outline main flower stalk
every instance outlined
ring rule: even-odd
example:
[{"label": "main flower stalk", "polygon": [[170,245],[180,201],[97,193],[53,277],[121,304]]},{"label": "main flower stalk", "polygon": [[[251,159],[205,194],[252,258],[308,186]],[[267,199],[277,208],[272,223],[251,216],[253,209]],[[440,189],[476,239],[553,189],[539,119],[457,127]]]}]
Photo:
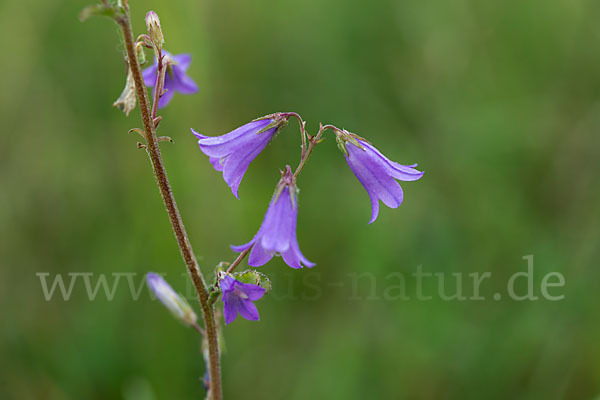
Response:
[{"label": "main flower stalk", "polygon": [[222,400],[222,392],[220,363],[217,331],[214,310],[210,303],[207,288],[201,273],[170,186],[162,159],[157,136],[152,112],[143,79],[141,68],[136,55],[134,38],[128,9],[126,5],[126,14],[117,18],[117,22],[121,28],[123,34],[129,66],[131,70],[139,103],[147,146],[146,149],[151,161],[153,171],[181,253],[197,293],[201,307],[204,321],[208,346],[208,364],[210,383],[210,400]]}]

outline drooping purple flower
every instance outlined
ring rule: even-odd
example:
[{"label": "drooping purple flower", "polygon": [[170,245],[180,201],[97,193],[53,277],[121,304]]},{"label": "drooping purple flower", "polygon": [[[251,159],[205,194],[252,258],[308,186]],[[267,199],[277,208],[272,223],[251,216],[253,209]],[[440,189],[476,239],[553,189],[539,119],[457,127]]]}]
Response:
[{"label": "drooping purple flower", "polygon": [[[197,92],[198,88],[196,84],[190,77],[185,74],[191,62],[191,54],[183,54],[173,55],[163,50],[164,62],[167,66],[164,84],[165,94],[159,99],[158,107],[163,108],[170,102],[175,92],[179,92],[183,94],[193,94]],[[145,85],[149,87],[154,87],[156,83],[158,64],[156,59],[153,65],[143,70],[143,76]]]},{"label": "drooping purple flower", "polygon": [[149,287],[164,306],[172,313],[174,317],[178,319],[187,325],[193,325],[197,322],[197,317],[190,305],[182,296],[178,295],[164,279],[159,275],[155,273],[148,273],[146,276],[146,280]]},{"label": "drooping purple flower", "polygon": [[231,189],[233,194],[238,198],[238,187],[249,165],[266,146],[276,133],[279,128],[286,124],[287,118],[274,114],[264,118],[252,121],[224,135],[212,137],[202,135],[192,129],[193,134],[197,137],[200,150],[209,157],[210,162],[217,171],[222,171],[224,180]]},{"label": "drooping purple flower", "polygon": [[253,302],[258,300],[265,294],[265,289],[260,286],[248,283],[243,283],[235,279],[228,274],[224,274],[220,281],[220,285],[222,292],[222,297],[224,304],[224,316],[226,325],[232,322],[237,318],[238,313],[245,319],[253,321],[259,319],[259,314],[257,308]]},{"label": "drooping purple flower", "polygon": [[336,138],[350,168],[369,194],[372,205],[372,215],[369,223],[374,222],[378,216],[380,199],[387,207],[396,208],[403,202],[403,190],[396,180],[407,181],[414,181],[420,179],[424,173],[415,169],[418,164],[408,165],[402,165],[390,160],[364,139],[345,131],[336,131]]},{"label": "drooping purple flower", "polygon": [[288,165],[277,187],[268,208],[260,229],[251,241],[243,245],[237,246],[231,246],[234,251],[241,252],[252,247],[249,257],[248,264],[255,267],[261,266],[268,262],[275,254],[281,255],[287,265],[293,268],[312,267],[316,265],[304,257],[299,248],[296,234],[297,214],[297,190],[291,169]]}]

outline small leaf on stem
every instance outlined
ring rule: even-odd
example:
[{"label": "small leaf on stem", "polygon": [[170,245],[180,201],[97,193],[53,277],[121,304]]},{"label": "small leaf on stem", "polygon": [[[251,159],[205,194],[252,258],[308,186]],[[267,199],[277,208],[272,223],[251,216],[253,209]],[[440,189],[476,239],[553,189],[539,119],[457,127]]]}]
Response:
[{"label": "small leaf on stem", "polygon": [[96,4],[85,7],[80,13],[79,16],[79,20],[82,22],[86,21],[89,18],[93,16],[103,16],[111,18],[115,18],[122,14],[109,5],[105,4]]}]

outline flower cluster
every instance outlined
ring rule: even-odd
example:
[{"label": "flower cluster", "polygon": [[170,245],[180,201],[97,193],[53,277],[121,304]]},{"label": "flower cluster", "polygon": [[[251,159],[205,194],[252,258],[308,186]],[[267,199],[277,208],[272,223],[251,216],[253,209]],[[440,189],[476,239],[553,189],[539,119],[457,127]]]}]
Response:
[{"label": "flower cluster", "polygon": [[[424,173],[415,169],[416,165],[402,165],[390,160],[366,140],[350,132],[331,126],[321,127],[317,135],[312,137],[304,132],[304,123],[300,117],[303,140],[303,152],[300,170],[314,146],[322,140],[321,136],[327,127],[334,131],[339,148],[343,153],[351,170],[366,190],[371,200],[372,214],[369,223],[375,222],[379,212],[379,200],[391,208],[396,208],[403,202],[403,190],[396,180],[411,181],[420,179]],[[248,264],[253,267],[260,267],[272,259],[274,255],[280,255],[286,264],[292,268],[313,267],[315,264],[307,259],[300,250],[296,233],[298,209],[298,189],[296,185],[296,174],[287,165],[278,183],[258,232],[247,244],[230,247],[235,251],[242,254],[249,253]],[[276,113],[250,122],[222,136],[212,137],[202,135],[192,129],[201,151],[208,157],[215,170],[223,172],[223,178],[237,198],[239,185],[249,165],[268,144],[291,115],[298,115],[293,113]],[[243,290],[248,287],[228,275],[220,281],[224,304],[226,324],[234,320],[238,313],[248,320],[258,319],[258,314],[253,303],[254,298]],[[310,144],[304,143],[307,137]]]},{"label": "flower cluster", "polygon": [[[139,142],[137,147],[146,149],[151,159],[157,182],[182,254],[198,295],[206,327],[199,327],[196,313],[183,297],[176,293],[162,277],[154,273],[146,274],[146,282],[151,291],[176,319],[201,333],[203,355],[208,368],[203,380],[207,393],[206,399],[222,399],[219,359],[220,349],[223,343],[220,328],[220,310],[214,307],[215,301],[222,300],[225,324],[231,324],[239,315],[250,321],[259,320],[259,313],[255,303],[271,289],[270,280],[255,269],[235,273],[235,268],[248,256],[248,266],[259,268],[278,255],[292,269],[311,268],[316,265],[305,257],[300,249],[296,232],[299,206],[296,180],[316,146],[323,141],[323,132],[332,131],[350,169],[366,190],[370,198],[372,211],[369,225],[378,218],[380,201],[390,208],[397,208],[403,201],[403,191],[398,181],[415,181],[423,177],[423,172],[416,169],[417,164],[403,165],[390,160],[365,139],[355,134],[331,125],[321,125],[316,135],[307,134],[305,122],[297,113],[292,112],[271,114],[251,121],[221,136],[207,136],[192,130],[201,151],[207,156],[214,169],[219,171],[235,197],[239,198],[238,189],[249,166],[293,116],[300,122],[301,148],[300,162],[295,170],[286,165],[276,186],[259,229],[248,243],[230,247],[239,254],[233,263],[220,262],[215,269],[215,280],[209,285],[200,271],[176,205],[164,168],[158,143],[171,138],[155,134],[162,117],[157,114],[159,109],[168,105],[175,93],[192,94],[198,92],[198,85],[186,74],[191,62],[191,54],[172,55],[163,49],[165,41],[158,15],[153,10],[146,14],[147,34],[139,35],[134,43],[128,1],[113,2],[102,0],[100,4],[86,7],[79,16],[83,20],[93,15],[110,16],[120,25],[127,53],[128,72],[124,90],[114,104],[127,114],[135,108],[137,100],[141,99],[140,108],[145,130],[135,128],[130,131],[140,133],[146,144]],[[154,53],[154,64],[140,72],[140,66],[146,62],[145,49],[152,49]],[[154,101],[151,108],[146,98],[145,88],[139,86],[142,80],[147,87],[153,87]]]},{"label": "flower cluster", "polygon": [[[295,172],[288,164],[282,172],[259,229],[252,239],[245,244],[230,247],[241,255],[231,270],[248,254],[248,266],[260,267],[277,255],[291,268],[315,267],[315,263],[308,260],[300,250],[296,233],[298,212],[298,189],[296,185],[296,178],[315,146],[323,140],[322,135],[327,129],[332,131],[350,169],[365,189],[371,200],[371,216],[369,224],[378,218],[380,201],[390,208],[397,208],[403,201],[403,191],[398,181],[414,181],[423,177],[423,172],[416,169],[417,164],[403,165],[390,160],[365,139],[355,134],[331,125],[321,126],[317,134],[312,136],[305,132],[305,123],[298,114],[289,112],[271,114],[251,121],[221,136],[207,136],[192,129],[200,149],[208,158],[214,169],[222,173],[223,179],[237,199],[240,184],[249,166],[276,136],[292,116],[300,120],[302,143],[301,162]],[[158,108],[166,106],[176,92],[191,94],[198,90],[197,84],[185,74],[192,60],[189,54],[172,55],[162,49],[163,38],[158,17],[150,12],[147,16],[148,31],[157,57],[162,61],[163,69],[159,67],[158,60],[143,72],[145,84],[150,87],[158,84]],[[223,299],[225,321],[228,325],[239,315],[248,320],[258,320],[258,312],[253,302],[264,296],[265,289],[252,283],[240,281],[228,271],[220,272],[213,288]],[[148,281],[164,303],[175,315],[181,308],[178,298],[165,288],[157,277],[151,276]]]}]

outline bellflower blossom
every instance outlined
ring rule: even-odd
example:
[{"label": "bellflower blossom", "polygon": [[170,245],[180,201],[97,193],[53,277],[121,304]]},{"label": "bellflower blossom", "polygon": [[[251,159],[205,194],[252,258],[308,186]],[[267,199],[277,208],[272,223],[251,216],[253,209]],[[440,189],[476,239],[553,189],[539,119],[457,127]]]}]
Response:
[{"label": "bellflower blossom", "polygon": [[146,278],[148,286],[165,307],[172,313],[174,317],[178,319],[187,325],[193,325],[197,322],[197,317],[193,310],[184,298],[177,294],[165,280],[159,275],[155,273],[147,273]]},{"label": "bellflower blossom", "polygon": [[315,264],[306,259],[300,251],[296,235],[297,213],[297,190],[291,169],[288,165],[278,185],[268,208],[260,229],[251,241],[243,245],[230,247],[238,253],[252,247],[248,261],[248,265],[256,267],[264,265],[276,254],[281,255],[287,265],[293,268],[313,267]]},{"label": "bellflower blossom", "polygon": [[395,179],[403,181],[414,181],[420,179],[425,173],[414,169],[418,164],[405,166],[390,160],[364,139],[345,130],[336,132],[336,139],[340,148],[345,155],[346,160],[351,170],[365,188],[370,197],[372,205],[372,215],[369,223],[374,222],[378,216],[380,199],[387,207],[396,208],[403,202],[403,192],[401,187]]},{"label": "bellflower blossom", "polygon": [[235,279],[230,274],[224,274],[220,281],[220,285],[222,292],[222,296],[224,304],[224,316],[226,325],[232,322],[237,318],[238,313],[244,318],[252,321],[259,320],[259,314],[257,309],[253,302],[258,300],[265,294],[265,289],[257,285],[247,283],[243,283]]},{"label": "bellflower blossom", "polygon": [[[185,94],[193,94],[197,92],[198,88],[196,84],[190,77],[185,74],[191,62],[191,54],[183,54],[173,55],[163,50],[164,62],[167,66],[167,70],[165,76],[164,84],[165,94],[159,99],[158,107],[162,108],[168,105],[176,91]],[[143,76],[145,85],[149,87],[154,87],[156,83],[158,64],[156,59],[153,65],[143,70]]]},{"label": "bellflower blossom", "polygon": [[202,135],[192,129],[193,134],[197,137],[200,150],[209,157],[209,161],[217,171],[222,171],[224,180],[231,189],[234,196],[239,199],[238,188],[249,165],[267,145],[279,129],[287,123],[287,117],[278,114],[274,114],[263,118],[252,121],[224,135],[213,137]]}]

